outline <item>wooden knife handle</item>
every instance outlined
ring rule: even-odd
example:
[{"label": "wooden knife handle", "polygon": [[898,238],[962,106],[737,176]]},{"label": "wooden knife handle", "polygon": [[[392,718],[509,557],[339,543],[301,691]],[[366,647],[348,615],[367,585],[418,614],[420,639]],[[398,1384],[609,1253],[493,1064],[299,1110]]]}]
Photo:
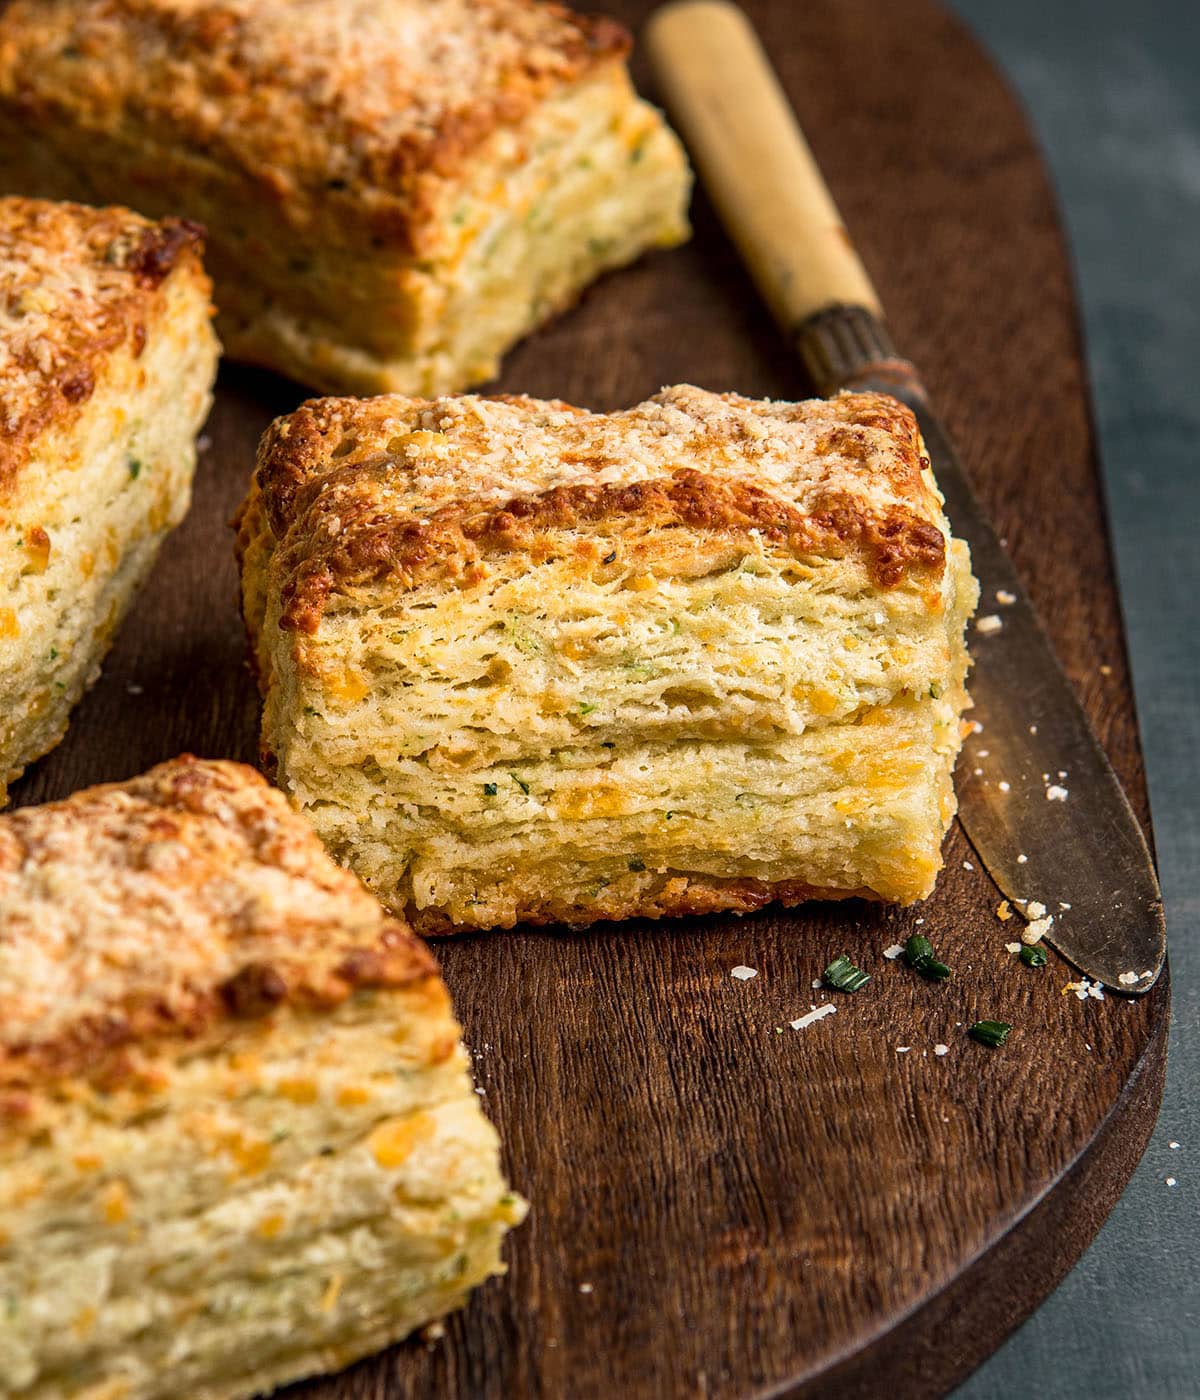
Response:
[{"label": "wooden knife handle", "polygon": [[834,307],[860,308],[881,319],[883,310],[788,102],[750,22],[737,6],[724,0],[676,0],[653,13],[642,36],[668,109],[687,144],[709,194],[772,311],[789,337],[816,314]]}]

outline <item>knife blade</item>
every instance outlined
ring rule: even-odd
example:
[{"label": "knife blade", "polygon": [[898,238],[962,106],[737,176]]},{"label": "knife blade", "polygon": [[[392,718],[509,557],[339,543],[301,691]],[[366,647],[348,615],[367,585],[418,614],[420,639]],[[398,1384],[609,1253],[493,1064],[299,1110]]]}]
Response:
[{"label": "knife blade", "polygon": [[1153,987],[1165,960],[1166,934],[1160,891],[1146,840],[1103,750],[1095,737],[1014,569],[932,407],[915,367],[897,353],[883,320],[882,308],[765,53],[745,15],[727,0],[675,0],[650,17],[645,44],[671,116],[688,145],[705,187],[765,299],[822,395],[845,390],[888,392],[908,404],[918,420],[953,530],[968,543],[982,599],[969,639],[974,663],[968,686],[975,706],[956,776],[960,821],[981,862],[1003,894],[1028,917],[1049,918],[1043,937],[1090,979],[1118,992],[1139,995]]}]

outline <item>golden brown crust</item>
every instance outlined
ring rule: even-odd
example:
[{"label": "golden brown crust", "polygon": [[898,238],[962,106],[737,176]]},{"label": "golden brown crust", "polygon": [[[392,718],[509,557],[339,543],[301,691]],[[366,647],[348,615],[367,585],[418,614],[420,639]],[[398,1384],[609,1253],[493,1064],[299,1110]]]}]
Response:
[{"label": "golden brown crust", "polygon": [[33,440],[51,423],[69,422],[93,394],[102,362],[120,347],[128,347],[136,359],[145,347],[147,321],[158,303],[160,286],[179,268],[209,284],[202,271],[203,230],[196,224],[174,218],[155,223],[122,208],[99,209],[20,198],[0,198],[0,500],[12,489]]},{"label": "golden brown crust", "polygon": [[[848,889],[815,886],[796,880],[769,882],[751,878],[725,878],[694,874],[665,876],[649,889],[640,890],[637,896],[576,905],[552,899],[520,907],[508,927],[518,924],[584,927],[603,921],[708,915],[720,913],[752,913],[774,903],[789,908],[816,900],[840,900],[850,898],[880,899],[878,894],[866,888]],[[441,909],[432,907],[411,912],[413,927],[424,937],[438,937],[476,929],[474,925],[453,923]]]},{"label": "golden brown crust", "polygon": [[67,800],[0,816],[0,1088],[13,1091],[72,1075],[112,1083],[133,1073],[130,1051],[152,1045],[157,1053],[179,1054],[234,1020],[262,1017],[285,1005],[313,1012],[335,1007],[360,988],[400,988],[437,976],[435,963],[404,923],[388,917],[353,876],[333,864],[308,826],[258,774],[242,765],[183,756],[130,781],[83,790]]},{"label": "golden brown crust", "polygon": [[436,193],[495,130],[519,123],[536,103],[605,62],[623,59],[630,45],[627,31],[610,20],[580,17],[562,6],[527,0],[389,0],[307,0],[301,7],[288,0],[15,0],[0,17],[0,101],[32,124],[66,118],[86,131],[112,133],[131,128],[203,153],[301,215],[296,193],[367,202],[376,234],[415,252]]},{"label": "golden brown crust", "polygon": [[[606,563],[595,539],[607,522],[635,522],[661,541],[675,527],[700,537],[744,540],[754,534],[798,556],[862,554],[879,586],[890,587],[921,571],[939,579],[946,563],[939,503],[922,475],[927,467],[915,418],[906,407],[882,395],[851,395],[799,404],[772,404],[680,386],[622,413],[596,416],[564,404],[516,398],[316,400],[272,425],[260,448],[254,490],[277,546],[282,627],[315,632],[331,595],[386,579],[402,589],[433,578],[449,586],[475,582],[486,555],[516,551],[537,555],[542,536],[572,531],[580,557]],[[239,547],[244,555],[253,525],[249,500],[242,514]]]}]

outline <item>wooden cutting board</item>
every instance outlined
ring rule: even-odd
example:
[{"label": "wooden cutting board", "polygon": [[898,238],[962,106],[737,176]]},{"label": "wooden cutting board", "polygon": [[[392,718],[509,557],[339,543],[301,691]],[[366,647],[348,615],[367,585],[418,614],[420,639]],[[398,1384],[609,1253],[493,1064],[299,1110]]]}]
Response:
[{"label": "wooden cutting board", "polygon": [[[510,1275],[483,1288],[435,1345],[411,1344],[295,1393],[321,1400],[419,1396],[570,1397],[920,1396],[941,1394],[993,1349],[1073,1264],[1115,1200],[1145,1146],[1161,1093],[1168,1006],[1167,978],[1143,1001],[1061,995],[1072,974],[1055,955],[1041,972],[1021,968],[1003,946],[1014,934],[993,915],[999,898],[956,827],[936,896],[902,914],[850,903],[747,918],[459,938],[438,948],[516,1184],[533,1200],[529,1222],[510,1239]],[[918,361],[1140,816],[1147,818],[1145,789],[1103,515],[1071,278],[1051,193],[1030,133],[1010,93],[962,27],[927,0],[766,0],[749,4],[891,316],[898,343]],[[172,541],[65,743],[14,791],[17,803],[55,798],[87,783],[122,778],[181,751],[254,759],[258,702],[244,663],[228,519],[244,489],[260,430],[303,396],[292,383],[232,368],[224,370],[191,515]],[[598,285],[578,309],[510,355],[500,387],[605,409],[630,403],[675,380],[787,399],[806,389],[701,197],[693,243]],[[810,984],[842,950],[873,974],[870,986],[804,1031],[787,1024],[827,998]],[[957,973],[948,985],[927,984],[881,954],[920,926]],[[1009,1045],[993,1052],[966,1039],[965,1027],[982,1016],[1013,1022]],[[739,963],[759,970],[751,982],[730,978]],[[635,23],[642,5],[610,6]]]}]

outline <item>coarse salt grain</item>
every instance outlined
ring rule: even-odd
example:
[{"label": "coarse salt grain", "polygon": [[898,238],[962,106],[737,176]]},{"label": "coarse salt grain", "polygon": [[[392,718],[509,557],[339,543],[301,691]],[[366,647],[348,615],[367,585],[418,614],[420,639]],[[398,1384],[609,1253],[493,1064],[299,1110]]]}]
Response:
[{"label": "coarse salt grain", "polygon": [[900,1054],[909,1053],[911,1047],[907,1046],[896,1046],[896,1052]]},{"label": "coarse salt grain", "polygon": [[1017,858],[1017,864],[1023,864],[1027,863],[1028,857],[1024,853],[1020,853]]},{"label": "coarse salt grain", "polygon": [[757,970],[751,967],[744,965],[737,965],[731,971],[731,977],[738,980],[750,980],[758,975]]},{"label": "coarse salt grain", "polygon": [[1022,932],[1021,937],[1023,943],[1030,946],[1038,943],[1049,930],[1053,921],[1052,915],[1032,920]]},{"label": "coarse salt grain", "polygon": [[1058,784],[1052,784],[1046,788],[1045,796],[1048,801],[1066,801],[1068,797],[1069,793],[1068,789]]},{"label": "coarse salt grain", "polygon": [[830,1003],[813,1010],[797,1019],[789,1022],[790,1028],[800,1030],[805,1029],[821,1019],[835,1013],[837,1009],[834,1004]]},{"label": "coarse salt grain", "polygon": [[1181,1145],[1178,1141],[1171,1140],[1168,1145],[1170,1149],[1174,1150],[1178,1150]]},{"label": "coarse salt grain", "polygon": [[987,635],[995,633],[1001,630],[1003,626],[1002,621],[998,615],[993,614],[980,617],[976,622],[976,629],[980,634]]},{"label": "coarse salt grain", "polygon": [[949,1046],[944,1043],[937,1043],[934,1047],[934,1053],[938,1056],[943,1056],[949,1053]]},{"label": "coarse salt grain", "polygon": [[581,1294],[592,1294],[594,1286],[591,1282],[580,1283],[578,1290]]},{"label": "coarse salt grain", "polygon": [[998,785],[1000,791],[1006,793],[1011,790],[1010,785],[1007,781],[1001,780]]},{"label": "coarse salt grain", "polygon": [[974,871],[975,867],[970,861],[963,860],[962,865],[963,869],[967,871]]},{"label": "coarse salt grain", "polygon": [[886,959],[893,960],[897,959],[903,955],[904,949],[902,945],[898,944],[893,944],[884,950],[883,955]]},{"label": "coarse salt grain", "polygon": [[1169,1187],[1174,1187],[1177,1183],[1176,1179],[1172,1176],[1168,1176],[1165,1180],[1166,1185]]}]

